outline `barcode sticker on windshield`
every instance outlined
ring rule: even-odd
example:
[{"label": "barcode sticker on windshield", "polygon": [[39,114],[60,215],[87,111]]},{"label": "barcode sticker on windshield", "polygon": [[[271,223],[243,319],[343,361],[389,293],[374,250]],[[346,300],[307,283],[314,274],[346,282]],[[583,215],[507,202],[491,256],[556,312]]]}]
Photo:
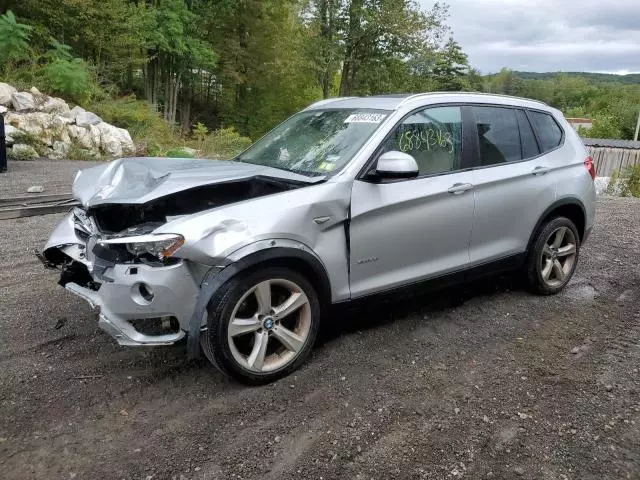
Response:
[{"label": "barcode sticker on windshield", "polygon": [[385,114],[377,113],[356,113],[348,116],[344,123],[380,123],[386,116]]}]

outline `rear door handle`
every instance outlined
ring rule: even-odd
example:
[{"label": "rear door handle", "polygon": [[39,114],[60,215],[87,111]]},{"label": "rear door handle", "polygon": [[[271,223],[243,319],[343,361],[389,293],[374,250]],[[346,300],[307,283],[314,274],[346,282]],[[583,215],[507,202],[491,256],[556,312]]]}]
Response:
[{"label": "rear door handle", "polygon": [[473,185],[469,183],[456,183],[449,188],[447,192],[458,195],[463,193],[473,188]]},{"label": "rear door handle", "polygon": [[539,167],[535,167],[532,173],[534,175],[543,175],[547,173],[548,173],[549,169],[545,167],[543,167],[537,166]]}]

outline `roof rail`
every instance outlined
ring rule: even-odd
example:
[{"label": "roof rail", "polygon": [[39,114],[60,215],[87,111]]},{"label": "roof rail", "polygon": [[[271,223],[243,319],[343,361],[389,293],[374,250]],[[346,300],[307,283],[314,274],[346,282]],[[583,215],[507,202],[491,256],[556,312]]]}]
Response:
[{"label": "roof rail", "polygon": [[358,98],[359,97],[352,96],[348,97],[337,97],[325,99],[315,102],[312,104],[306,107],[305,110],[317,107],[337,101],[349,99]]},{"label": "roof rail", "polygon": [[435,95],[441,95],[445,94],[452,95],[477,95],[491,97],[496,97],[514,99],[523,100],[532,102],[547,106],[547,104],[541,101],[533,99],[522,97],[513,96],[501,94],[488,93],[484,92],[461,92],[449,91],[447,92],[427,92],[415,94],[409,96],[405,98],[399,103],[398,107],[403,105],[412,100],[424,97],[427,97]]}]

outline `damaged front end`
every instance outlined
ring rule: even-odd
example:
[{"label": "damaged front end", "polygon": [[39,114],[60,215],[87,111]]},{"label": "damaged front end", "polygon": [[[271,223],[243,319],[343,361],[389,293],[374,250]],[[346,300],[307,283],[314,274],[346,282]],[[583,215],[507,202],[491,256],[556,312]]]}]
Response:
[{"label": "damaged front end", "polygon": [[[217,183],[204,184],[200,169],[176,170],[184,185],[177,191],[177,183],[171,172],[160,171],[153,159],[134,159],[127,162],[117,161],[107,166],[96,167],[102,172],[83,171],[76,179],[74,193],[83,203],[83,207],[74,208],[56,227],[39,257],[47,267],[60,270],[60,284],[69,291],[81,297],[100,310],[99,325],[121,344],[127,346],[172,344],[185,336],[204,274],[217,266],[187,259],[178,254],[186,239],[181,233],[155,232],[174,220],[241,201],[285,191],[299,186],[297,182],[255,175],[244,177],[236,173],[228,178],[219,178]],[[128,198],[130,189],[121,189],[137,173],[137,199]],[[88,192],[87,179],[94,181],[93,192]],[[171,169],[171,164],[165,163],[164,169]],[[136,200],[148,200],[140,204]]]},{"label": "damaged front end", "polygon": [[199,277],[205,273],[194,268],[185,261],[171,256],[183,241],[182,236],[148,235],[114,237],[97,229],[92,219],[81,208],[76,208],[65,217],[51,237],[41,255],[46,266],[59,269],[61,273],[59,282],[64,288],[86,300],[92,307],[100,309],[99,326],[113,337],[122,345],[132,346],[143,345],[165,345],[175,343],[186,335],[181,325],[188,322],[199,289]]}]

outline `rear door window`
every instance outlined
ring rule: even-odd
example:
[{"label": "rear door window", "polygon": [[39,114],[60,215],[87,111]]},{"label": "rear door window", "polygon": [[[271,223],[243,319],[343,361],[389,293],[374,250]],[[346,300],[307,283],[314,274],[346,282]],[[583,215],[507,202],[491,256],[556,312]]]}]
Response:
[{"label": "rear door window", "polygon": [[538,145],[530,123],[524,111],[522,110],[517,110],[518,123],[520,134],[522,149],[522,155],[524,159],[536,156],[540,153]]},{"label": "rear door window", "polygon": [[555,120],[550,114],[534,111],[528,111],[529,115],[536,131],[543,153],[554,149],[559,146],[562,141],[563,133],[561,129]]},{"label": "rear door window", "polygon": [[480,160],[480,165],[485,166],[497,165],[522,160],[523,156],[520,135],[520,131],[515,109],[510,108],[483,106],[473,106],[471,107],[476,128]]}]

